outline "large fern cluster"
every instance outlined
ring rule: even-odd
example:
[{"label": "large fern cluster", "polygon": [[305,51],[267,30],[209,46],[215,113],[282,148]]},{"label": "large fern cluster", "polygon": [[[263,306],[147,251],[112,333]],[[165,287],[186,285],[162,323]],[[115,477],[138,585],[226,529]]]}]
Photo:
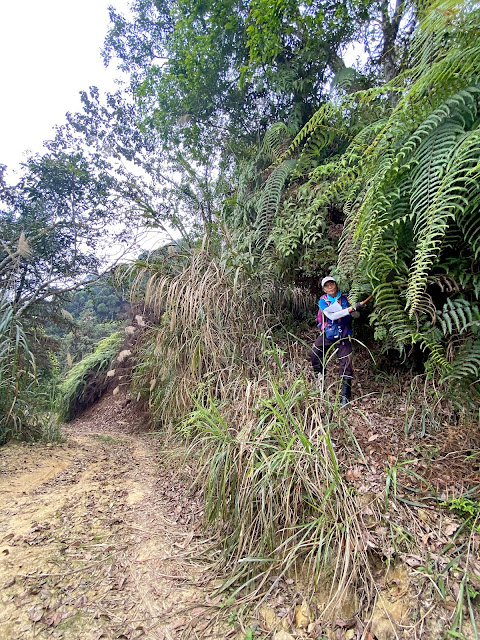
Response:
[{"label": "large fern cluster", "polygon": [[[229,229],[234,235],[237,249],[251,254],[257,262],[263,262],[268,270],[274,265],[278,274],[292,276],[301,271],[308,272],[310,263],[318,266],[319,261],[326,266],[336,259],[337,241],[326,235],[328,207],[332,204],[323,199],[323,209],[317,201],[318,183],[312,188],[310,179],[299,186],[294,181],[304,181],[305,169],[319,164],[320,157],[326,157],[334,150],[344,149],[351,135],[341,130],[342,109],[326,105],[320,112],[329,114],[336,120],[331,124],[317,127],[314,122],[290,144],[292,137],[286,126],[278,122],[269,129],[253,156],[242,164],[238,175],[238,186],[235,196],[235,205],[231,214],[226,216]],[[341,211],[340,199],[335,207]],[[310,131],[315,131],[315,135],[309,135]],[[291,153],[298,148],[298,153]],[[353,121],[357,115],[352,114]],[[317,171],[323,170],[319,165]]]},{"label": "large fern cluster", "polygon": [[[352,293],[360,295],[367,285],[375,292],[376,308],[373,315],[379,336],[388,332],[399,345],[418,343],[429,353],[429,365],[449,381],[473,382],[480,376],[479,322],[480,188],[480,11],[478,5],[447,0],[431,4],[425,11],[412,49],[410,68],[386,86],[349,95],[342,104],[322,107],[299,133],[282,159],[300,154],[296,169],[299,183],[312,194],[303,222],[314,230],[321,228],[325,207],[341,201],[347,216],[340,244],[340,269],[352,282]],[[306,242],[300,231],[303,223],[294,217],[279,215],[273,232],[279,252],[285,252],[295,234],[299,242]],[[339,111],[344,114],[345,122],[358,121],[352,114],[362,114],[365,123],[362,128],[352,128],[347,147],[340,149],[346,135],[339,136],[340,152],[325,154],[332,142]],[[308,163],[316,155],[321,161]]]},{"label": "large fern cluster", "polygon": [[[449,382],[466,381],[470,386],[480,375],[480,358],[478,354],[480,275],[480,57],[480,8],[474,3],[442,0],[424,5],[406,71],[384,86],[348,94],[345,98],[323,105],[287,147],[288,130],[278,123],[267,134],[254,159],[244,165],[240,176],[235,208],[227,221],[235,236],[239,248],[274,264],[286,276],[302,270],[315,273],[338,260],[338,274],[350,281],[353,298],[375,291],[375,309],[371,316],[378,338],[387,336],[400,347],[417,343],[428,355],[427,367]],[[339,244],[331,227],[330,210],[343,210],[346,220]]]}]

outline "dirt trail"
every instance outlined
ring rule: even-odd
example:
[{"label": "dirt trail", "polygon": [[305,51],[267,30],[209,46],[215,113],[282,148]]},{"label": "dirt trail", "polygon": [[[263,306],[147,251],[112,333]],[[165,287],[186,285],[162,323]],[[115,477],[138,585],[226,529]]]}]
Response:
[{"label": "dirt trail", "polygon": [[155,436],[146,434],[144,417],[120,396],[107,396],[65,429],[65,441],[59,444],[35,445],[12,443],[0,450],[0,639],[55,638],[93,640],[102,638],[153,639],[227,637],[215,629],[214,621],[218,606],[208,598],[204,567],[192,560],[201,541],[201,502],[189,493],[189,479],[159,464],[159,445]]}]

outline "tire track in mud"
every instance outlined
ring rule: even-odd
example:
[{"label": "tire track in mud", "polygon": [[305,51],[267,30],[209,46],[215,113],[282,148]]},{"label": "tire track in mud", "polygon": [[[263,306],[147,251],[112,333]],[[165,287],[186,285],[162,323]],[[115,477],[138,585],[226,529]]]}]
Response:
[{"label": "tire track in mud", "polygon": [[143,418],[117,396],[103,399],[66,429],[66,442],[51,445],[12,443],[0,450],[0,636],[2,640],[58,638],[94,640],[115,638],[164,640],[182,638],[225,638],[226,634],[218,630],[215,622],[219,607],[209,599],[206,587],[205,567],[193,560],[202,544],[200,500],[189,492],[189,470],[180,471],[159,463],[157,438],[134,431],[142,426]]}]

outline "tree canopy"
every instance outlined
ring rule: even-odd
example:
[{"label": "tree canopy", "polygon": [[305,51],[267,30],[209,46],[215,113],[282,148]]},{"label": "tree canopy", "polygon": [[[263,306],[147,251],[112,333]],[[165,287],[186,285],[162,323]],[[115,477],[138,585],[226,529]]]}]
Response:
[{"label": "tree canopy", "polygon": [[252,0],[248,2],[228,0],[183,0],[179,2],[139,0],[132,5],[131,19],[111,10],[112,27],[106,42],[106,60],[115,55],[120,59],[121,68],[130,74],[131,85],[141,104],[144,126],[151,126],[159,133],[163,147],[171,151],[183,145],[201,162],[203,153],[217,150],[221,155],[234,156],[248,145],[258,141],[272,123],[281,120],[293,131],[298,130],[328,97],[328,81],[345,66],[341,56],[347,45],[362,38],[369,43],[371,54],[369,65],[376,73],[390,79],[398,72],[407,40],[416,16],[414,5],[399,1],[393,9],[383,0],[342,1],[316,0],[305,3],[289,0]]}]

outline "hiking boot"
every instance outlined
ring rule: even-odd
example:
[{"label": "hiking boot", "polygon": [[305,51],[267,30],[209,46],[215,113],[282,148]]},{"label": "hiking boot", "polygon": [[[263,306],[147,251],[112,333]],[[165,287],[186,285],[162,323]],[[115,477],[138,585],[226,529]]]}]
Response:
[{"label": "hiking boot", "polygon": [[341,401],[341,408],[344,409],[348,407],[351,397],[351,380],[347,380],[343,379],[340,393]]}]

